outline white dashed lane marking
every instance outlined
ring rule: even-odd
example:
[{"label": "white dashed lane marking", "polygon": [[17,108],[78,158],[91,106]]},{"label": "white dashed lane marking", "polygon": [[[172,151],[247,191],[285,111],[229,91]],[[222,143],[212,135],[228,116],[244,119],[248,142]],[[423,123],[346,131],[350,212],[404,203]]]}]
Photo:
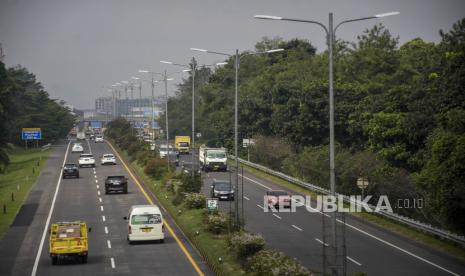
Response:
[{"label": "white dashed lane marking", "polygon": [[321,239],[315,238],[316,241],[322,244],[324,244],[324,246],[328,246],[328,244],[324,243],[322,242],[324,241],[319,240]]},{"label": "white dashed lane marking", "polygon": [[103,206],[100,206],[101,211],[103,212],[104,210]]},{"label": "white dashed lane marking", "polygon": [[351,261],[356,264],[356,265],[361,266],[362,264],[358,262],[351,258],[352,257],[347,256],[347,259]]},{"label": "white dashed lane marking", "polygon": [[115,262],[113,257],[109,260],[111,260],[111,266],[114,270],[115,266]]},{"label": "white dashed lane marking", "polygon": [[250,200],[248,197],[244,196],[244,197],[246,200]]},{"label": "white dashed lane marking", "polygon": [[304,230],[295,225],[293,225],[291,226],[300,231],[302,231]]},{"label": "white dashed lane marking", "polygon": [[111,247],[111,243],[110,240],[107,240],[107,245],[109,249],[113,248]]},{"label": "white dashed lane marking", "polygon": [[279,219],[283,219],[281,217],[275,214],[272,215]]},{"label": "white dashed lane marking", "polygon": [[106,220],[105,216],[102,216],[102,219],[105,223]]},{"label": "white dashed lane marking", "polygon": [[100,196],[99,198],[99,202],[101,203],[102,202],[102,198]]},{"label": "white dashed lane marking", "polygon": [[109,232],[107,226],[105,226],[104,229],[106,234],[110,233]]}]

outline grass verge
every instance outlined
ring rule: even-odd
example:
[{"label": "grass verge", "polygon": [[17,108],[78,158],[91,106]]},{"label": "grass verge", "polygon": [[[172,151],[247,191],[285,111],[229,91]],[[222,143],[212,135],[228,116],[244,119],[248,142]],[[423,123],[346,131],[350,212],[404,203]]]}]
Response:
[{"label": "grass verge", "polygon": [[[433,235],[419,231],[416,229],[381,216],[364,212],[359,213],[351,213],[351,215],[374,224],[382,228],[387,229],[393,232],[422,244],[422,245],[436,249],[446,253],[451,254],[465,261],[465,249],[459,245],[439,238]],[[315,199],[318,193],[306,189],[282,179],[271,175],[246,165],[243,165],[245,171],[253,174],[296,192],[306,195],[308,195]]]},{"label": "grass verge", "polygon": [[10,164],[6,169],[4,174],[0,174],[0,240],[6,232],[16,216],[29,192],[39,176],[42,169],[49,155],[50,150],[42,151],[37,149],[25,150],[16,147],[7,151],[10,160]]},{"label": "grass verge", "polygon": [[132,169],[142,181],[145,186],[149,188],[159,202],[172,216],[176,223],[187,237],[197,249],[209,265],[212,270],[218,275],[247,275],[229,248],[227,242],[227,236],[223,235],[214,235],[206,230],[203,219],[203,214],[204,210],[200,209],[187,209],[182,206],[175,206],[172,202],[174,195],[165,189],[162,180],[154,179],[146,175],[142,167],[136,162],[130,162],[126,153],[112,143],[125,160],[130,165]]}]

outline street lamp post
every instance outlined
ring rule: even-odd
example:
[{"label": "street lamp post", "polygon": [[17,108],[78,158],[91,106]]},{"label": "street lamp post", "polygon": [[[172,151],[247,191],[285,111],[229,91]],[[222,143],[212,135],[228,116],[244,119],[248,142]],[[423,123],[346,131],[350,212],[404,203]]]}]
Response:
[{"label": "street lamp post", "polygon": [[[329,13],[329,23],[328,28],[322,23],[317,21],[286,18],[270,15],[256,15],[253,17],[257,19],[274,20],[278,20],[299,22],[317,24],[325,30],[327,36],[327,40],[329,60],[329,113],[330,141],[329,149],[330,161],[330,191],[332,196],[336,198],[335,185],[335,166],[334,133],[334,104],[333,81],[333,47],[335,39],[335,33],[338,27],[346,23],[390,16],[399,14],[399,12],[389,12],[387,13],[379,14],[372,16],[345,20],[333,27],[333,13]],[[336,243],[336,217],[334,213],[331,217],[331,224],[333,240]],[[336,244],[334,244],[334,256],[336,259],[337,251]],[[343,275],[345,273],[345,259],[344,261]],[[337,274],[337,271],[332,270],[332,274]]]},{"label": "street lamp post", "polygon": [[[190,65],[174,63],[170,61],[160,61],[161,63],[188,68],[191,68],[189,69],[183,70],[183,72],[187,72],[191,71],[192,73],[192,132],[191,145],[192,151],[191,162],[191,171],[193,179],[195,176],[194,172],[195,154],[195,79],[196,71],[198,67],[194,58],[193,59],[192,64]],[[214,65],[206,65],[206,67],[209,66],[214,66],[219,65],[225,63],[218,63]]]},{"label": "street lamp post", "polygon": [[[235,188],[238,192],[239,188],[238,175],[239,168],[238,153],[238,74],[240,59],[244,57],[244,56],[271,53],[283,51],[285,49],[274,49],[262,52],[258,52],[246,53],[242,55],[239,55],[239,51],[240,50],[236,49],[235,54],[231,54],[219,52],[211,51],[203,49],[195,48],[191,48],[191,50],[196,51],[213,54],[221,55],[229,57],[229,58],[234,57],[235,77],[235,97],[234,120],[234,141],[235,163],[236,176],[235,179]],[[239,207],[238,200],[235,200],[235,215],[236,225],[243,227],[242,226],[239,219],[239,210],[238,212]],[[243,190],[242,192],[242,198],[243,196]]]}]

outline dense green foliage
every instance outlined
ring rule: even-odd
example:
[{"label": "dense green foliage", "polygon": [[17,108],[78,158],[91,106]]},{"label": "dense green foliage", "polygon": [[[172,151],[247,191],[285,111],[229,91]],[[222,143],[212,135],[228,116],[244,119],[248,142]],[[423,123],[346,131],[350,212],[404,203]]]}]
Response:
[{"label": "dense green foliage", "polygon": [[74,117],[67,108],[64,107],[64,102],[57,103],[55,99],[50,99],[48,94],[39,82],[37,82],[35,76],[24,68],[19,66],[7,69],[4,64],[0,61],[0,162],[0,172],[8,163],[8,157],[2,148],[5,148],[7,143],[12,143],[20,145],[24,143],[21,139],[21,134],[22,128],[31,127],[37,127],[42,129],[42,139],[41,143],[48,143],[66,136],[74,123]]},{"label": "dense green foliage", "polygon": [[[461,19],[449,32],[439,31],[443,41],[437,44],[426,42],[418,37],[401,45],[381,23],[363,32],[354,44],[337,40],[335,47],[335,125],[337,148],[336,156],[337,191],[350,194],[360,193],[355,180],[361,176],[368,177],[370,184],[367,193],[376,196],[388,194],[393,204],[400,198],[424,198],[425,208],[395,210],[434,224],[461,232],[465,229],[465,221],[457,218],[465,212],[465,195],[463,184],[465,105],[465,19]],[[251,160],[328,188],[328,64],[327,52],[318,53],[310,42],[297,39],[287,41],[265,38],[256,45],[257,52],[279,47],[287,51],[265,55],[247,55],[241,58],[239,74],[239,139],[254,137],[258,142],[250,151]],[[224,146],[232,150],[234,140],[234,59],[230,58],[227,65],[214,71],[203,69],[197,85],[196,118],[197,132],[202,132],[203,142],[211,145]],[[171,135],[187,134],[190,128],[191,82],[191,77],[179,85],[177,94],[168,102],[172,120]],[[241,155],[246,157],[246,150],[241,147]]]}]

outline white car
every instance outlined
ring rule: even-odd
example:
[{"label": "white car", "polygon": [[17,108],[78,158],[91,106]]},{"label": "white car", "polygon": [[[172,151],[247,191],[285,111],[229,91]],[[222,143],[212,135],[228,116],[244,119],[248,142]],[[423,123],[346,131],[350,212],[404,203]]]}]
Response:
[{"label": "white car", "polygon": [[135,205],[130,208],[129,217],[124,217],[124,219],[128,220],[128,234],[127,238],[130,244],[134,241],[141,241],[156,240],[160,242],[164,242],[164,226],[163,217],[159,208],[155,205]]},{"label": "white car", "polygon": [[79,160],[78,159],[79,167],[88,166],[95,167],[95,160],[92,154],[81,154]]},{"label": "white car", "polygon": [[116,159],[114,155],[112,154],[103,154],[102,158],[101,159],[101,165],[110,164],[116,165]]},{"label": "white car", "polygon": [[73,153],[83,153],[84,151],[84,150],[81,144],[79,143],[75,143],[74,145],[73,143],[72,152]]},{"label": "white car", "polygon": [[100,142],[104,142],[103,136],[99,135],[98,134],[95,138],[95,143]]}]

